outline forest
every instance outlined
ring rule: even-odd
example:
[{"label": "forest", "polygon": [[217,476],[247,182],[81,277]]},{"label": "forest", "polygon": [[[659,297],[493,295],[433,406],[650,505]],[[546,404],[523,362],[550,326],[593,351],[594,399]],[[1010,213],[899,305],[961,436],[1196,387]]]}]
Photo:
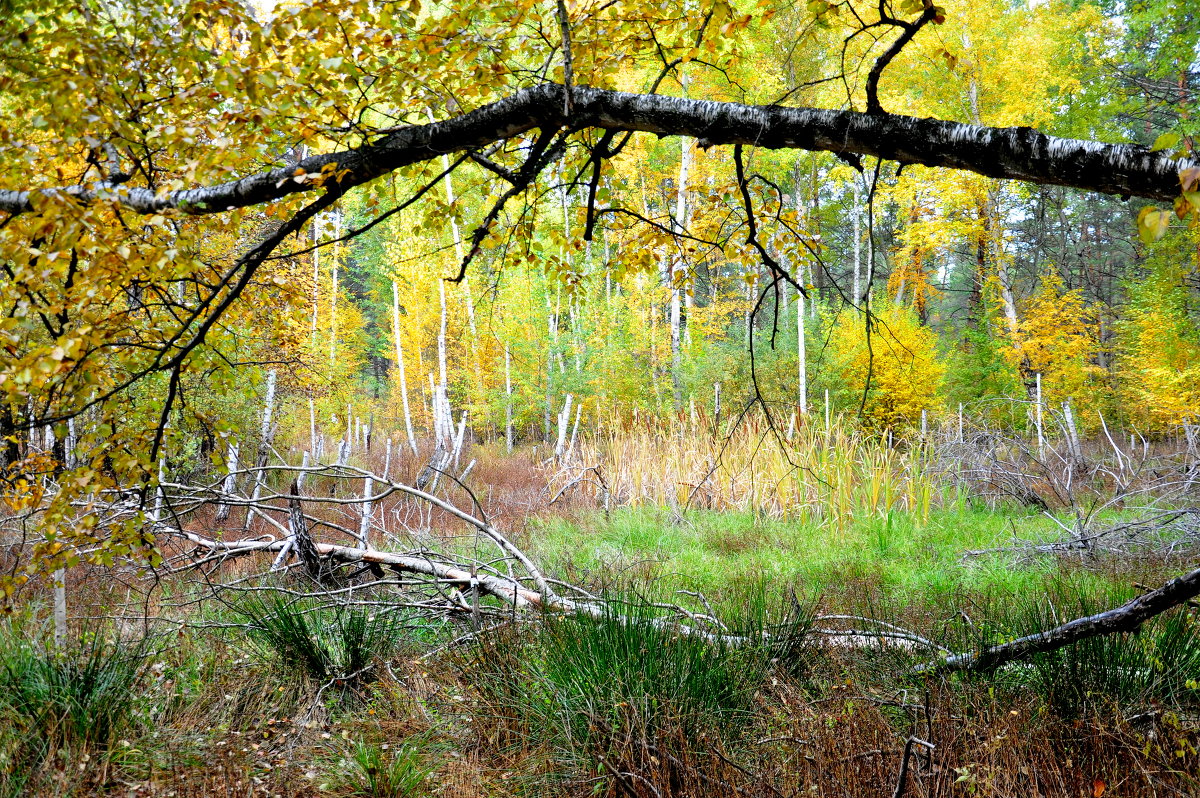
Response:
[{"label": "forest", "polygon": [[482,4],[405,0],[8,0],[0,25],[0,796],[486,796],[666,798],[670,796],[1185,796],[1200,793],[1200,113],[1200,12],[1183,0],[506,0]]}]

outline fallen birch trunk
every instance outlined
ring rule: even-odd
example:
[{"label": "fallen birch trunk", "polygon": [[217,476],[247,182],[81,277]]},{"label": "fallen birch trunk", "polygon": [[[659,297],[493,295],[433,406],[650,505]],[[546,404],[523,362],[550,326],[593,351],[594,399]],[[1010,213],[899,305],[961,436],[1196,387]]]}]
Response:
[{"label": "fallen birch trunk", "polygon": [[[425,501],[476,528],[503,553],[503,559],[520,565],[526,576],[502,575],[491,563],[446,563],[426,554],[406,554],[327,543],[311,543],[317,556],[345,564],[362,563],[429,578],[436,584],[446,584],[495,598],[512,607],[582,614],[598,619],[616,617],[611,604],[575,588],[576,595],[589,596],[585,601],[553,591],[548,580],[528,556],[490,523],[474,516],[446,500],[410,486],[394,482],[358,468],[302,468],[278,466],[274,470],[324,475],[356,480],[370,478],[383,489],[369,499],[310,497],[311,502],[348,504],[376,501],[397,492]],[[807,632],[820,636],[827,645],[850,648],[877,645],[936,650],[941,657],[917,667],[915,673],[941,674],[959,671],[986,671],[1042,653],[1051,652],[1088,638],[1136,631],[1143,623],[1200,595],[1200,567],[1116,608],[1068,622],[1054,628],[976,652],[954,654],[934,642],[908,630],[868,618],[832,615],[816,616]],[[647,619],[650,626],[733,646],[770,641],[766,635],[749,637],[729,633],[717,619],[673,605],[654,605],[677,613],[675,618]],[[154,532],[180,536],[209,553],[205,560],[258,553],[284,553],[300,540],[259,538],[226,542],[159,523]],[[265,496],[257,503],[242,499],[229,502],[251,504],[264,519],[271,510],[290,513],[292,530],[305,528],[297,494]],[[876,628],[845,630],[820,626],[831,621],[864,623]],[[217,484],[189,496],[192,502],[205,493],[220,496]],[[285,500],[285,508],[270,505],[271,500]],[[304,566],[312,571],[311,551]],[[353,538],[357,530],[343,530]]]}]

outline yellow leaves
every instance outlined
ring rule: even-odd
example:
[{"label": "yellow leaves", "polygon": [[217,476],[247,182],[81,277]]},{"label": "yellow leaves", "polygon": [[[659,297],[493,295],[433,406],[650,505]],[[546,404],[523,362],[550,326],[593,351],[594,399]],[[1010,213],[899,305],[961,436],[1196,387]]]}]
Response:
[{"label": "yellow leaves", "polygon": [[1165,234],[1169,225],[1171,212],[1151,206],[1146,206],[1138,213],[1137,224],[1139,238],[1145,243],[1152,243],[1162,238]]},{"label": "yellow leaves", "polygon": [[1097,309],[1085,301],[1080,290],[1063,291],[1063,282],[1056,272],[1050,271],[1043,275],[1039,288],[1024,304],[1022,318],[1017,327],[1012,345],[1005,350],[1005,356],[1012,365],[1028,373],[1042,373],[1045,395],[1054,402],[1070,399],[1084,400],[1090,382],[1102,372],[1092,361],[1100,349],[1096,319]]},{"label": "yellow leaves", "polygon": [[911,424],[919,420],[921,411],[935,407],[945,368],[936,350],[936,335],[921,324],[911,310],[887,302],[875,311],[870,330],[864,317],[857,314],[844,314],[833,322],[830,343],[835,365],[849,393],[847,400],[860,403],[865,392],[866,400],[864,410],[867,422],[881,429]]},{"label": "yellow leaves", "polygon": [[1184,192],[1193,192],[1200,189],[1200,167],[1190,167],[1181,170],[1179,176],[1181,187]]},{"label": "yellow leaves", "polygon": [[1181,138],[1180,133],[1169,131],[1158,136],[1151,147],[1152,151],[1172,150],[1180,144]]},{"label": "yellow leaves", "polygon": [[1119,374],[1129,395],[1126,404],[1139,427],[1157,431],[1200,418],[1200,340],[1192,320],[1196,304],[1185,284],[1189,275],[1183,268],[1173,263],[1159,268],[1133,290],[1129,306],[1120,324]]}]

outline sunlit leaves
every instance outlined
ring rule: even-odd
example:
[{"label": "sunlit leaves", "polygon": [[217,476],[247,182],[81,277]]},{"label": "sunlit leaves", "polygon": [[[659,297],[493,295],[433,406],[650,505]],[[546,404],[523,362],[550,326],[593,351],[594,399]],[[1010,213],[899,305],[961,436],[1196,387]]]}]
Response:
[{"label": "sunlit leaves", "polygon": [[1171,212],[1151,206],[1146,206],[1138,214],[1137,221],[1138,235],[1143,242],[1148,244],[1159,240],[1165,235],[1170,223]]},{"label": "sunlit leaves", "polygon": [[829,320],[829,344],[835,366],[845,387],[847,402],[860,401],[865,423],[878,428],[902,427],[919,421],[922,410],[933,410],[937,405],[944,369],[937,351],[937,340],[933,332],[922,325],[910,309],[887,303],[875,309],[872,319],[856,316]]},{"label": "sunlit leaves", "polygon": [[1101,348],[1097,330],[1097,307],[1086,301],[1080,290],[1065,290],[1061,277],[1055,272],[1048,272],[1042,276],[1038,289],[1022,305],[1022,315],[1006,355],[1012,365],[1027,374],[1041,374],[1044,393],[1048,400],[1057,403],[1071,398],[1080,404],[1087,404],[1089,384],[1103,375],[1093,361]]},{"label": "sunlit leaves", "polygon": [[1200,417],[1200,341],[1195,324],[1196,300],[1185,284],[1189,276],[1176,262],[1153,263],[1153,270],[1146,279],[1133,287],[1130,304],[1121,323],[1120,371],[1128,398],[1127,406],[1139,426],[1151,430],[1164,430]]}]

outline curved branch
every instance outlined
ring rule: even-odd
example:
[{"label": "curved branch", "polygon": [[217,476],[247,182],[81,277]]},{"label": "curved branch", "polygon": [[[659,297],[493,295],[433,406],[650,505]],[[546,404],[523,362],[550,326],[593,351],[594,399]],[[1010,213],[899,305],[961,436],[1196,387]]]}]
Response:
[{"label": "curved branch", "polygon": [[866,93],[867,114],[881,114],[885,113],[878,99],[878,84],[884,70],[890,63],[924,26],[935,19],[938,13],[931,0],[924,0],[924,11],[912,24],[886,15],[884,3],[880,2],[881,23],[888,24],[902,28],[903,32],[876,61],[869,72],[865,87]]},{"label": "curved branch", "polygon": [[741,144],[776,149],[802,149],[869,156],[909,164],[962,169],[991,177],[1166,201],[1173,200],[1180,193],[1179,174],[1184,169],[1200,166],[1200,159],[1179,159],[1135,145],[1102,143],[1051,137],[1029,128],[994,128],[891,114],[750,105],[628,93],[577,86],[572,88],[573,111],[568,118],[563,112],[564,86],[544,84],[518,91],[510,97],[441,122],[397,128],[376,142],[348,150],[309,157],[296,165],[274,169],[219,185],[162,193],[109,181],[47,189],[0,190],[0,210],[14,214],[34,211],[40,195],[64,194],[80,202],[113,200],[139,213],[157,213],[174,210],[192,214],[209,214],[266,203],[323,187],[342,192],[404,167],[454,152],[476,149],[540,128],[601,129],[694,137],[704,146]]}]

